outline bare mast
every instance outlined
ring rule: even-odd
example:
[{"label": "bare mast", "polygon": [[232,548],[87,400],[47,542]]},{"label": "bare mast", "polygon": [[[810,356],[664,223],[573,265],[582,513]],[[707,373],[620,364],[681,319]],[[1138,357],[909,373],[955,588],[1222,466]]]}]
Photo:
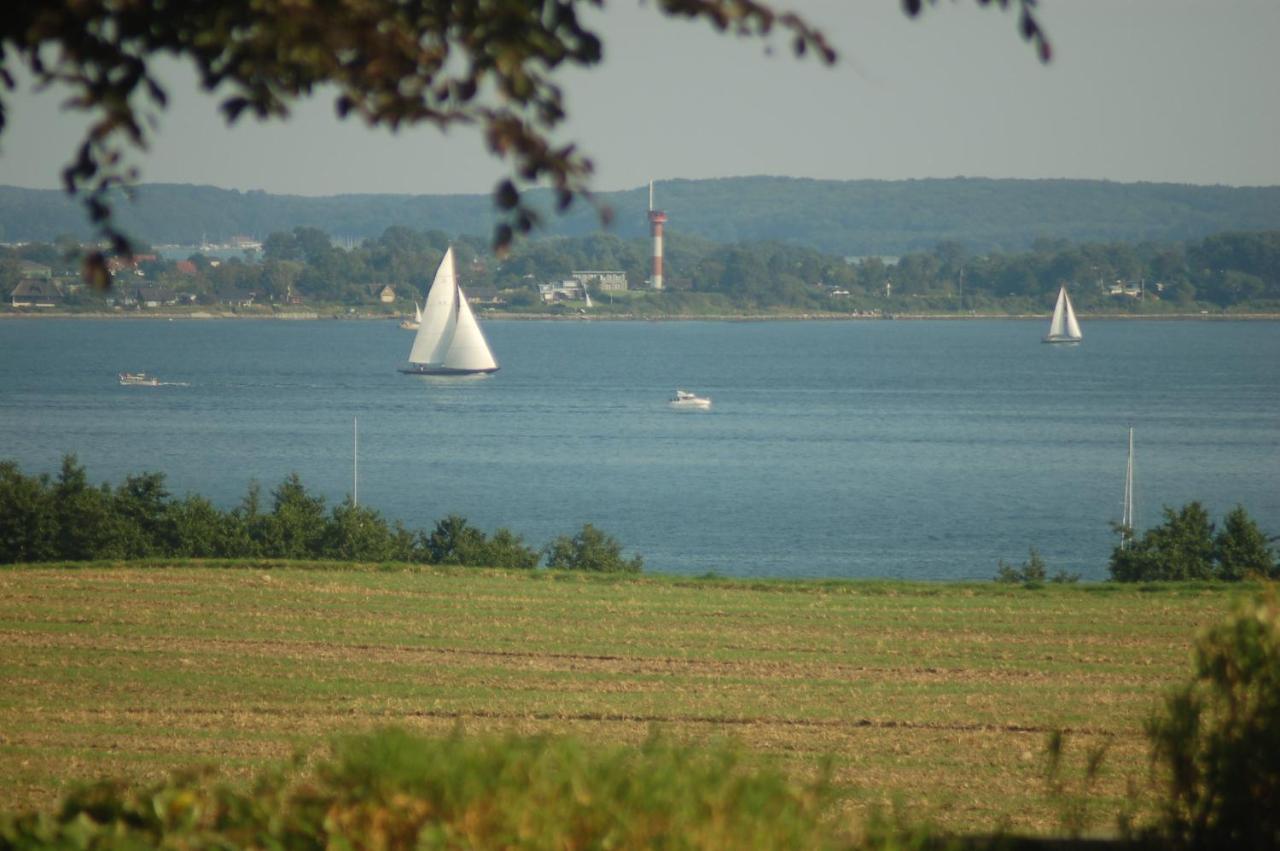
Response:
[{"label": "bare mast", "polygon": [[1130,546],[1135,532],[1136,519],[1134,513],[1134,430],[1130,425],[1128,436],[1128,452],[1121,525],[1124,530],[1125,537],[1121,545],[1126,548]]}]

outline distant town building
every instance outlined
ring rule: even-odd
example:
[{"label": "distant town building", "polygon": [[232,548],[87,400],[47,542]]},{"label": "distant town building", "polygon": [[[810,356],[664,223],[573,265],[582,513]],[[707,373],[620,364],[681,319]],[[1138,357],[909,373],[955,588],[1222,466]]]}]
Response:
[{"label": "distant town building", "polygon": [[493,287],[476,287],[467,291],[467,300],[469,304],[484,305],[498,305],[506,303],[499,295],[497,288]]},{"label": "distant town building", "polygon": [[18,307],[52,308],[62,303],[64,298],[61,288],[56,282],[47,279],[35,278],[21,280],[11,293],[11,306]]},{"label": "distant town building", "polygon": [[251,291],[242,291],[234,289],[224,289],[217,292],[215,297],[218,302],[235,307],[247,307],[253,305],[258,293]]},{"label": "distant town building", "polygon": [[595,284],[601,292],[620,292],[628,290],[628,283],[626,273],[622,271],[611,270],[607,271],[573,271],[570,276],[585,288]]},{"label": "distant town building", "polygon": [[396,292],[392,286],[384,284],[372,284],[368,286],[368,292],[371,297],[384,304],[390,304],[396,302]]},{"label": "distant town building", "polygon": [[1117,280],[1106,288],[1108,295],[1135,298],[1141,298],[1144,293],[1144,286],[1142,281],[1131,281]]},{"label": "distant town building", "polygon": [[584,299],[586,291],[584,285],[576,279],[570,279],[555,283],[538,284],[539,295],[544,303],[551,303],[559,301],[576,301]]},{"label": "distant town building", "polygon": [[177,303],[177,294],[172,291],[157,287],[139,287],[136,296],[138,305],[145,308],[153,308]]},{"label": "distant town building", "polygon": [[107,258],[107,268],[114,275],[128,270],[139,277],[145,275],[138,267],[139,263],[157,261],[157,254],[136,254],[128,257],[116,256]]}]

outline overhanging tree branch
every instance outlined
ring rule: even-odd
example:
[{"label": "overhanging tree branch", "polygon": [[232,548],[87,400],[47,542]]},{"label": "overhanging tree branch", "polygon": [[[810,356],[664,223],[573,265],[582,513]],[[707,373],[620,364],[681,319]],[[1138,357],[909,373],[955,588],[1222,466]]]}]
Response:
[{"label": "overhanging tree branch", "polygon": [[[129,238],[112,220],[112,200],[139,177],[128,156],[145,151],[168,97],[149,64],[160,54],[192,63],[204,89],[221,97],[219,108],[230,125],[251,114],[262,121],[287,117],[290,107],[322,86],[337,87],[336,109],[341,118],[355,114],[371,127],[396,128],[426,123],[442,129],[458,124],[479,126],[492,153],[510,164],[512,174],[493,190],[502,218],[493,238],[499,250],[537,223],[537,212],[524,201],[523,188],[548,184],[561,211],[580,199],[593,204],[606,221],[609,212],[590,195],[592,161],[574,145],[554,146],[549,136],[566,119],[565,97],[553,78],[561,66],[592,67],[601,61],[603,48],[599,36],[580,23],[579,10],[605,7],[605,0],[11,0],[0,22],[0,92],[16,90],[11,64],[24,66],[39,86],[63,86],[72,92],[66,106],[87,113],[94,120],[62,176],[66,190],[83,201],[92,222],[113,253],[130,254]],[[824,35],[801,16],[755,0],[653,0],[658,12],[666,16],[707,22],[720,31],[766,40],[781,31],[795,55],[833,64],[837,54]],[[1035,0],[978,0],[979,4],[1019,9],[1022,35],[1037,44],[1043,61],[1050,49],[1034,14]],[[95,251],[86,259],[85,274],[99,288],[110,285],[104,251]],[[921,13],[922,0],[903,0],[908,15]],[[7,115],[0,95],[0,134]]]}]

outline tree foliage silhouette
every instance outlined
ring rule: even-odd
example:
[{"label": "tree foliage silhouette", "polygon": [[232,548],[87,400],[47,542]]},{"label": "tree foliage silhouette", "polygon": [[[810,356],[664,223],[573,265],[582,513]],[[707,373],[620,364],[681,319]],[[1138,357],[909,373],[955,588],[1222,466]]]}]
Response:
[{"label": "tree foliage silhouette", "polygon": [[[145,150],[170,96],[154,71],[154,60],[163,54],[194,66],[203,88],[219,96],[223,117],[232,125],[246,115],[268,120],[287,116],[292,105],[328,85],[337,89],[335,106],[340,117],[356,116],[372,127],[479,125],[490,150],[510,164],[513,173],[493,190],[494,203],[505,213],[493,237],[500,248],[534,225],[537,215],[522,197],[522,187],[549,183],[561,210],[590,195],[591,159],[573,144],[556,145],[549,136],[567,117],[565,97],[556,76],[565,67],[592,67],[603,59],[603,41],[579,18],[582,9],[605,8],[605,0],[169,0],[10,0],[0,21],[0,88],[11,92],[17,87],[13,68],[22,65],[40,87],[58,83],[72,93],[66,104],[87,114],[92,122],[62,178],[67,191],[82,198],[92,221],[117,253],[130,252],[129,238],[111,221],[113,190],[138,179],[127,154]],[[834,63],[837,54],[820,31],[795,13],[781,11],[765,0],[654,0],[656,10],[667,17],[707,22],[720,31],[764,40],[780,30],[798,57],[813,53],[824,63]],[[1018,9],[1020,31],[1047,61],[1050,50],[1034,14],[1036,0],[978,0],[979,5]],[[110,282],[104,255],[90,255],[85,272],[100,287]],[[904,11],[913,16],[922,12],[922,0],[903,0]],[[0,134],[7,114],[0,99]]]}]

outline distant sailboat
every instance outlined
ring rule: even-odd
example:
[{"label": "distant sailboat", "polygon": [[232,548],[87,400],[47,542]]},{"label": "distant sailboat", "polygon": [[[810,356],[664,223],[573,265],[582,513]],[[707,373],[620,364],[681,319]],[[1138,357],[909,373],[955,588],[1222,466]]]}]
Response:
[{"label": "distant sailboat", "polygon": [[1043,343],[1079,343],[1082,339],[1082,333],[1065,287],[1060,287],[1048,334],[1042,339]]},{"label": "distant sailboat", "polygon": [[500,369],[457,281],[453,251],[450,246],[438,267],[422,311],[422,318],[410,352],[408,367],[399,369],[402,373],[424,375],[462,375],[491,373]]},{"label": "distant sailboat", "polygon": [[422,316],[422,312],[415,298],[414,303],[415,313],[413,320],[407,319],[401,322],[400,327],[407,330],[416,330],[421,326]]}]

